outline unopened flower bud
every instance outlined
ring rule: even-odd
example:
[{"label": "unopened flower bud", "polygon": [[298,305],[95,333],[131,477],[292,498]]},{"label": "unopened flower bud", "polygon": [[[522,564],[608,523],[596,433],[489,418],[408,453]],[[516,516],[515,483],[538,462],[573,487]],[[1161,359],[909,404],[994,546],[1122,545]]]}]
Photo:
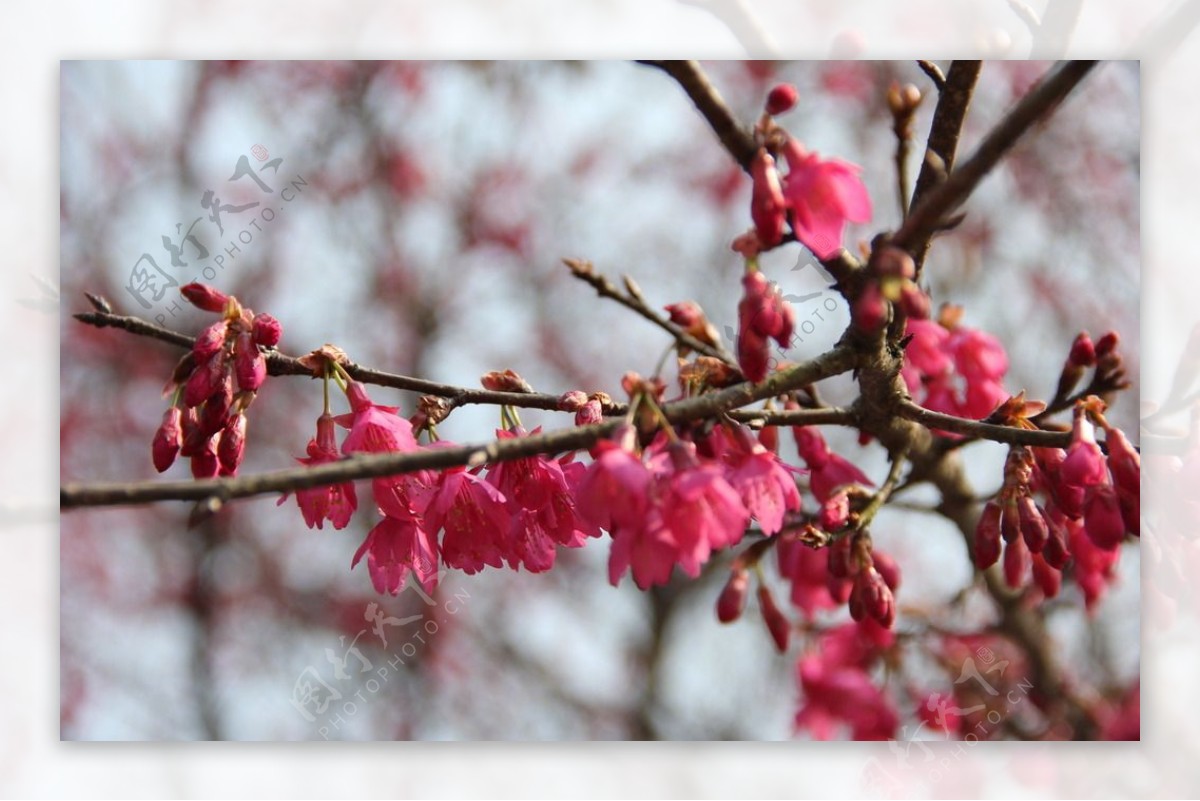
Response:
[{"label": "unopened flower bud", "polygon": [[1047,514],[1045,518],[1048,529],[1048,538],[1039,556],[1050,566],[1061,571],[1066,565],[1069,560],[1070,556],[1067,546],[1067,534],[1062,523],[1061,517],[1057,517],[1053,514]]},{"label": "unopened flower bud", "polygon": [[916,273],[915,263],[911,255],[903,249],[889,245],[885,245],[878,248],[872,255],[869,265],[878,276],[885,277],[913,279]]},{"label": "unopened flower bud", "polygon": [[874,567],[883,579],[890,590],[895,591],[900,587],[900,570],[898,565],[892,557],[887,554],[877,551],[872,551],[872,562]]},{"label": "unopened flower bud", "polygon": [[1118,487],[1136,495],[1140,493],[1140,455],[1132,445],[1121,430],[1115,427],[1110,427],[1106,433],[1106,443],[1108,450],[1107,464],[1112,476],[1114,484]]},{"label": "unopened flower bud", "polygon": [[1094,349],[1097,358],[1103,357],[1115,352],[1120,344],[1119,336],[1116,331],[1111,331],[1104,334],[1100,339],[1096,341]]},{"label": "unopened flower bud", "polygon": [[1084,367],[1093,365],[1096,360],[1096,348],[1086,331],[1078,334],[1072,344],[1069,354],[1068,361],[1074,365]]},{"label": "unopened flower bud", "polygon": [[778,453],[779,444],[778,427],[769,425],[763,427],[758,434],[758,440],[761,445],[769,451],[773,453]]},{"label": "unopened flower bud", "polygon": [[852,317],[857,328],[864,333],[872,334],[878,331],[886,322],[888,309],[887,302],[883,296],[877,282],[869,282],[854,303]]},{"label": "unopened flower bud", "polygon": [[889,108],[894,115],[909,114],[917,108],[922,98],[919,88],[910,83],[902,86],[894,83],[888,88],[887,101]]},{"label": "unopened flower bud", "polygon": [[1019,537],[1007,543],[1004,550],[1003,570],[1006,583],[1010,588],[1017,589],[1023,585],[1029,567],[1030,555],[1029,551],[1023,540]]},{"label": "unopened flower bud", "polygon": [[218,352],[209,357],[208,361],[201,363],[195,367],[184,388],[183,399],[186,406],[190,408],[201,404],[216,391],[225,372],[226,364],[223,354]]},{"label": "unopened flower bud", "polygon": [[222,475],[235,476],[244,456],[247,419],[245,415],[240,413],[230,419],[222,433],[218,447],[218,457],[220,464],[220,471]]},{"label": "unopened flower bud", "polygon": [[747,571],[742,569],[737,569],[732,572],[718,599],[716,608],[718,620],[723,623],[729,623],[739,618],[744,610],[748,593],[749,577]]},{"label": "unopened flower bud", "polygon": [[930,313],[931,303],[929,296],[915,283],[911,281],[906,281],[901,288],[898,304],[908,317],[916,319],[928,319]]},{"label": "unopened flower bud", "polygon": [[191,458],[191,471],[195,479],[213,478],[218,474],[220,467],[218,458],[216,437],[210,437],[204,441]]},{"label": "unopened flower bud", "polygon": [[198,361],[202,362],[206,360],[222,348],[225,342],[228,327],[225,321],[221,320],[205,328],[195,340],[192,351]]},{"label": "unopened flower bud", "polygon": [[278,320],[272,316],[264,313],[255,315],[253,323],[252,332],[254,342],[259,346],[268,348],[277,345],[281,338],[282,328]]},{"label": "unopened flower bud", "polygon": [[861,571],[856,577],[849,601],[849,610],[853,620],[860,621],[869,616],[887,628],[891,628],[895,618],[895,602],[893,594],[880,574],[873,566]]},{"label": "unopened flower bud", "polygon": [[768,94],[765,106],[766,113],[773,116],[785,113],[793,108],[798,100],[798,91],[794,85],[782,83],[773,87]]},{"label": "unopened flower bud", "polygon": [[571,390],[561,395],[558,401],[557,406],[559,410],[567,412],[577,412],[588,402],[588,398],[587,394],[579,390]]},{"label": "unopened flower bud", "polygon": [[575,422],[577,426],[589,425],[601,422],[603,416],[600,402],[596,399],[586,400],[585,404],[576,411]]},{"label": "unopened flower bud", "polygon": [[1039,553],[1032,556],[1032,575],[1046,599],[1055,598],[1061,589],[1062,573],[1046,562]]},{"label": "unopened flower bud", "polygon": [[481,384],[486,389],[492,391],[523,393],[533,393],[532,387],[514,371],[510,369],[502,371],[491,371],[481,376]]},{"label": "unopened flower bud", "polygon": [[180,291],[184,298],[197,307],[203,310],[216,313],[224,313],[229,296],[209,286],[193,282],[181,287]]},{"label": "unopened flower bud", "polygon": [[1002,537],[1005,543],[1010,543],[1020,538],[1020,520],[1018,511],[1015,502],[1010,500],[1003,502],[1001,508],[1002,512],[1001,521],[1001,531]]},{"label": "unopened flower bud", "polygon": [[985,506],[976,529],[974,544],[974,554],[976,567],[980,570],[984,570],[996,563],[999,558],[1001,550],[1001,508],[995,501],[989,501]]},{"label": "unopened flower bud", "polygon": [[166,471],[174,462],[182,444],[182,413],[179,408],[173,406],[165,412],[161,424],[156,432],[152,441],[152,457],[155,468],[160,473]]},{"label": "unopened flower bud", "polygon": [[1125,522],[1116,492],[1112,486],[1105,485],[1092,488],[1085,503],[1084,512],[1084,521],[1085,531],[1088,537],[1096,547],[1106,550],[1116,549],[1123,540],[1126,532]]},{"label": "unopened flower bud", "polygon": [[775,644],[781,654],[787,651],[791,630],[791,626],[785,615],[779,610],[769,589],[763,584],[759,584],[757,594],[760,611]]},{"label": "unopened flower bud", "polygon": [[217,387],[205,402],[201,411],[199,419],[199,425],[202,432],[205,436],[212,436],[225,428],[229,417],[229,412],[233,399],[232,379],[229,373],[225,370]]},{"label": "unopened flower bud", "polygon": [[760,243],[766,247],[773,247],[781,243],[786,219],[787,203],[783,194],[781,181],[774,159],[764,148],[760,148],[751,163],[752,188],[751,215]]},{"label": "unopened flower bud", "polygon": [[253,341],[251,333],[243,333],[238,335],[235,345],[235,372],[239,390],[251,392],[258,391],[266,377],[266,365],[265,358]]},{"label": "unopened flower bud", "polygon": [[836,532],[846,525],[849,517],[849,500],[848,495],[844,490],[835,493],[822,504],[818,517],[818,523],[823,530],[829,532]]},{"label": "unopened flower bud", "polygon": [[1047,542],[1049,535],[1048,527],[1040,510],[1032,497],[1025,495],[1018,499],[1017,504],[1021,534],[1028,548],[1031,553],[1040,553]]}]

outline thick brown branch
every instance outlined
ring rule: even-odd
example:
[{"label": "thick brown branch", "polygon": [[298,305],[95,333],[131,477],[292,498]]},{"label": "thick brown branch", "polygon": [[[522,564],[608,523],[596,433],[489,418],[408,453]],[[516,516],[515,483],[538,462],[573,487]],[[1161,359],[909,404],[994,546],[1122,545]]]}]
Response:
[{"label": "thick brown branch", "polygon": [[690,61],[644,61],[640,63],[660,69],[673,78],[688,95],[697,109],[704,117],[725,148],[743,169],[749,172],[751,163],[759,147],[750,129],[738,123],[731,110],[697,62]]},{"label": "thick brown branch", "polygon": [[981,439],[986,439],[1006,444],[1064,448],[1069,444],[1071,435],[1069,431],[1062,432],[1024,429],[1015,427],[990,424],[931,411],[907,400],[900,400],[896,406],[897,413],[904,418],[918,423],[930,429],[947,431]]},{"label": "thick brown branch", "polygon": [[[168,500],[228,500],[429,469],[444,469],[460,465],[473,466],[542,454],[554,454],[587,447],[613,431],[620,421],[613,420],[595,425],[552,431],[543,434],[470,445],[445,447],[417,452],[359,455],[329,464],[236,477],[186,481],[65,485],[60,490],[60,508],[67,509],[88,506],[130,505]],[[664,411],[671,422],[683,422],[716,417],[732,409],[782,394],[851,369],[855,358],[851,350],[840,346],[812,360],[773,374],[759,384],[744,383],[716,392],[666,405]]]},{"label": "thick brown branch", "polygon": [[1048,114],[1079,84],[1096,65],[1096,61],[1069,61],[1058,63],[1024,96],[988,134],[970,157],[918,203],[914,203],[911,214],[892,238],[893,244],[910,250],[928,239],[950,213],[963,203],[983,178],[1033,125]]},{"label": "thick brown branch", "polygon": [[[926,155],[920,171],[909,208],[915,207],[923,201],[938,183],[951,173],[955,161],[959,139],[983,62],[958,60],[952,63],[941,87],[927,142]],[[914,258],[919,282],[923,262],[929,246],[929,237],[910,243],[908,249]]]}]

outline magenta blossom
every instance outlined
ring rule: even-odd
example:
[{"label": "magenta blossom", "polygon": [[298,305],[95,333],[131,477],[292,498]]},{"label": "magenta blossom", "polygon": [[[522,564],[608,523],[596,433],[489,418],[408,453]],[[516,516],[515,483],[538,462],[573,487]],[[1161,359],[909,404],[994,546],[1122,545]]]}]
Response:
[{"label": "magenta blossom", "polygon": [[865,186],[858,176],[860,167],[837,159],[823,160],[814,153],[808,153],[797,140],[790,138],[782,151],[790,169],[783,183],[783,193],[792,211],[792,226],[797,239],[821,259],[831,258],[840,251],[845,226],[848,221],[865,222],[871,218],[872,208]]},{"label": "magenta blossom", "polygon": [[745,426],[736,425],[729,434],[723,426],[715,428],[709,440],[724,440],[719,456],[726,466],[726,476],[729,482],[740,495],[743,503],[753,518],[757,520],[764,534],[770,537],[782,529],[785,513],[801,509],[801,500],[792,471],[773,453],[757,441]]},{"label": "magenta blossom", "polygon": [[387,452],[404,452],[416,450],[417,446],[409,421],[397,415],[397,408],[378,405],[371,401],[364,386],[360,382],[350,381],[346,391],[352,410],[349,414],[340,415],[334,419],[338,424],[351,430],[342,444],[342,452],[347,455],[356,452],[380,453]]},{"label": "magenta blossom", "polygon": [[675,469],[668,477],[660,477],[662,520],[669,533],[669,540],[677,548],[679,564],[688,575],[696,577],[713,550],[729,547],[740,541],[749,521],[749,514],[738,493],[724,477],[722,469],[715,463],[701,463],[696,456],[692,444],[679,442],[670,444],[670,454]]},{"label": "magenta blossom", "polygon": [[425,513],[425,521],[431,533],[444,528],[445,532],[442,541],[442,555],[447,565],[471,574],[478,572],[486,566],[503,567],[503,559],[509,548],[508,543],[511,527],[511,516],[506,507],[506,498],[501,492],[481,478],[460,466],[451,468],[440,474],[437,490],[430,501]]},{"label": "magenta blossom", "polygon": [[[307,527],[322,529],[324,520],[328,519],[336,530],[347,526],[357,507],[357,498],[353,482],[345,482],[337,484],[298,490],[295,495]],[[308,458],[296,458],[299,463],[312,466],[337,461],[340,457],[338,452],[333,417],[324,413],[318,420],[316,437],[310,440],[307,447]],[[286,492],[279,500],[277,505],[282,504],[289,497]]]},{"label": "magenta blossom", "polygon": [[403,588],[409,572],[413,572],[425,590],[430,593],[436,588],[438,577],[438,557],[436,540],[422,526],[419,520],[413,517],[396,518],[386,517],[371,530],[353,558],[352,569],[366,556],[368,568],[374,587],[379,593],[397,595]]}]

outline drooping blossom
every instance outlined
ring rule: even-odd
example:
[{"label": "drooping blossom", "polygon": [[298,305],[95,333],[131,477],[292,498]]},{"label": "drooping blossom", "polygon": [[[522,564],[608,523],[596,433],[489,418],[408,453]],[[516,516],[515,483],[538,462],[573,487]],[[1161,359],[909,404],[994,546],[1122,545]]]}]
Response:
[{"label": "drooping blossom", "polygon": [[794,426],[792,429],[800,455],[810,470],[810,488],[817,499],[822,502],[827,501],[838,488],[850,484],[860,484],[864,486],[874,486],[873,482],[858,468],[843,457],[831,451],[819,429],[814,426]]},{"label": "drooping blossom", "polygon": [[984,419],[1010,396],[1004,388],[1003,379],[1008,369],[1008,359],[1002,345],[992,335],[959,324],[960,309],[943,309],[942,322],[908,318],[906,331],[911,337],[905,349],[905,359],[902,372],[908,391],[915,401],[928,409],[970,419]]},{"label": "drooping blossom", "polygon": [[469,574],[477,573],[486,566],[502,568],[504,557],[510,549],[511,516],[507,508],[505,495],[486,481],[463,467],[451,467],[439,474],[437,488],[425,510],[424,522],[431,533],[444,529],[441,547],[442,558],[448,566],[460,569]]},{"label": "drooping blossom", "polygon": [[776,553],[780,573],[791,584],[790,602],[799,609],[810,619],[819,611],[837,608],[841,604],[833,599],[829,589],[830,577],[828,568],[830,548],[815,549],[794,538],[783,538],[776,544]]},{"label": "drooping blossom", "polygon": [[726,479],[720,466],[713,463],[701,463],[696,457],[693,446],[688,443],[672,443],[669,448],[673,469],[669,475],[657,477],[662,522],[668,533],[668,538],[675,548],[680,566],[691,577],[698,577],[701,566],[708,561],[712,551],[733,545],[741,540],[750,516],[738,493]]},{"label": "drooping blossom", "polygon": [[416,517],[385,517],[369,533],[355,554],[351,564],[352,570],[366,555],[368,571],[375,589],[382,594],[397,595],[403,588],[410,572],[414,573],[425,591],[431,592],[436,588],[438,577],[438,554],[436,540]]},{"label": "drooping blossom", "polygon": [[[345,529],[357,508],[356,490],[353,482],[342,482],[337,484],[296,490],[296,500],[308,528],[322,529],[325,520],[329,520],[335,529]],[[302,464],[312,466],[334,462],[340,458],[336,440],[334,420],[328,413],[318,418],[316,435],[307,445],[307,457],[298,457],[297,461]],[[284,493],[277,505],[286,501],[288,494]]]},{"label": "drooping blossom", "polygon": [[782,529],[785,514],[801,509],[801,500],[792,471],[773,453],[756,440],[745,426],[737,425],[728,429],[718,425],[708,439],[715,443],[719,458],[726,466],[726,478],[739,493],[743,503],[754,519],[758,521],[762,532],[769,537]]},{"label": "drooping blossom", "polygon": [[374,404],[361,383],[352,380],[347,387],[346,392],[352,412],[334,418],[338,425],[351,429],[342,444],[342,452],[347,455],[357,452],[380,453],[413,451],[417,447],[410,422],[396,414],[397,408]]},{"label": "drooping blossom", "polygon": [[792,227],[797,239],[821,259],[831,258],[840,251],[845,226],[848,221],[863,222],[870,220],[872,212],[871,202],[856,165],[836,159],[822,160],[814,153],[808,153],[797,139],[789,139],[782,150],[789,169],[783,181],[783,193],[792,212]]},{"label": "drooping blossom", "polygon": [[[489,470],[487,480],[505,496],[512,522],[507,542],[509,549],[505,556],[511,568],[516,569],[522,564],[532,572],[542,572],[551,568],[555,562],[556,546],[579,547],[590,537],[599,536],[599,528],[584,520],[578,511],[564,462],[540,456],[495,463]],[[522,429],[496,431],[498,439],[503,440],[526,435]],[[536,436],[541,429],[537,428],[531,433]]]}]

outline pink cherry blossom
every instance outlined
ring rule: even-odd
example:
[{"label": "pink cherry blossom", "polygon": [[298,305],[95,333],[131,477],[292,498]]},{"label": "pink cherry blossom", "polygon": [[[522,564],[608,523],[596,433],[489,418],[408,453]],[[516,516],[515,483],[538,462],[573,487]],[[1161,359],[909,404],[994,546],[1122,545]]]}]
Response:
[{"label": "pink cherry blossom", "polygon": [[672,443],[669,450],[675,470],[667,477],[657,479],[662,489],[660,497],[662,521],[668,532],[668,539],[677,549],[679,565],[689,575],[695,578],[713,551],[733,545],[741,540],[749,520],[749,514],[738,493],[725,478],[721,467],[714,463],[701,463],[695,455],[693,446],[687,443]]},{"label": "pink cherry blossom", "polygon": [[436,541],[415,517],[394,518],[385,516],[369,533],[352,560],[351,569],[366,555],[368,570],[373,584],[378,593],[396,595],[403,589],[409,572],[413,572],[424,589],[430,593],[436,588],[438,577],[438,555]]},{"label": "pink cherry blossom", "polygon": [[[322,529],[324,520],[328,519],[336,530],[347,526],[357,507],[357,497],[353,482],[345,482],[331,485],[298,490],[295,496],[307,527]],[[318,420],[316,437],[310,440],[307,447],[308,456],[296,458],[299,463],[311,466],[333,462],[340,458],[337,445],[333,417],[324,413]],[[285,493],[279,500],[277,505],[283,503],[289,496]]]},{"label": "pink cherry blossom", "polygon": [[351,381],[346,390],[352,412],[334,418],[338,424],[351,430],[342,443],[342,452],[347,455],[357,452],[379,453],[388,452],[406,452],[415,450],[417,446],[409,421],[397,415],[397,408],[373,404],[362,383]]},{"label": "pink cherry blossom", "polygon": [[505,496],[491,484],[462,467],[453,467],[441,473],[437,489],[425,512],[425,523],[431,533],[443,528],[442,556],[448,566],[458,568],[469,574],[477,573],[486,566],[503,567],[503,560],[510,547],[511,515],[507,509]]},{"label": "pink cherry blossom", "polygon": [[[729,482],[739,493],[743,503],[754,519],[758,521],[762,532],[769,537],[782,529],[785,514],[790,511],[798,511],[801,507],[801,500],[793,474],[776,455],[757,442],[745,426],[737,425],[725,439],[729,442],[720,455],[726,467],[726,476]],[[711,440],[726,430],[722,427],[717,427]]]},{"label": "pink cherry blossom", "polygon": [[821,259],[831,258],[840,251],[845,226],[848,221],[863,222],[870,220],[872,212],[871,202],[864,185],[858,175],[860,167],[836,159],[822,160],[814,153],[808,153],[797,140],[790,138],[782,151],[790,169],[783,183],[783,193],[792,211],[792,226],[797,239]]}]

